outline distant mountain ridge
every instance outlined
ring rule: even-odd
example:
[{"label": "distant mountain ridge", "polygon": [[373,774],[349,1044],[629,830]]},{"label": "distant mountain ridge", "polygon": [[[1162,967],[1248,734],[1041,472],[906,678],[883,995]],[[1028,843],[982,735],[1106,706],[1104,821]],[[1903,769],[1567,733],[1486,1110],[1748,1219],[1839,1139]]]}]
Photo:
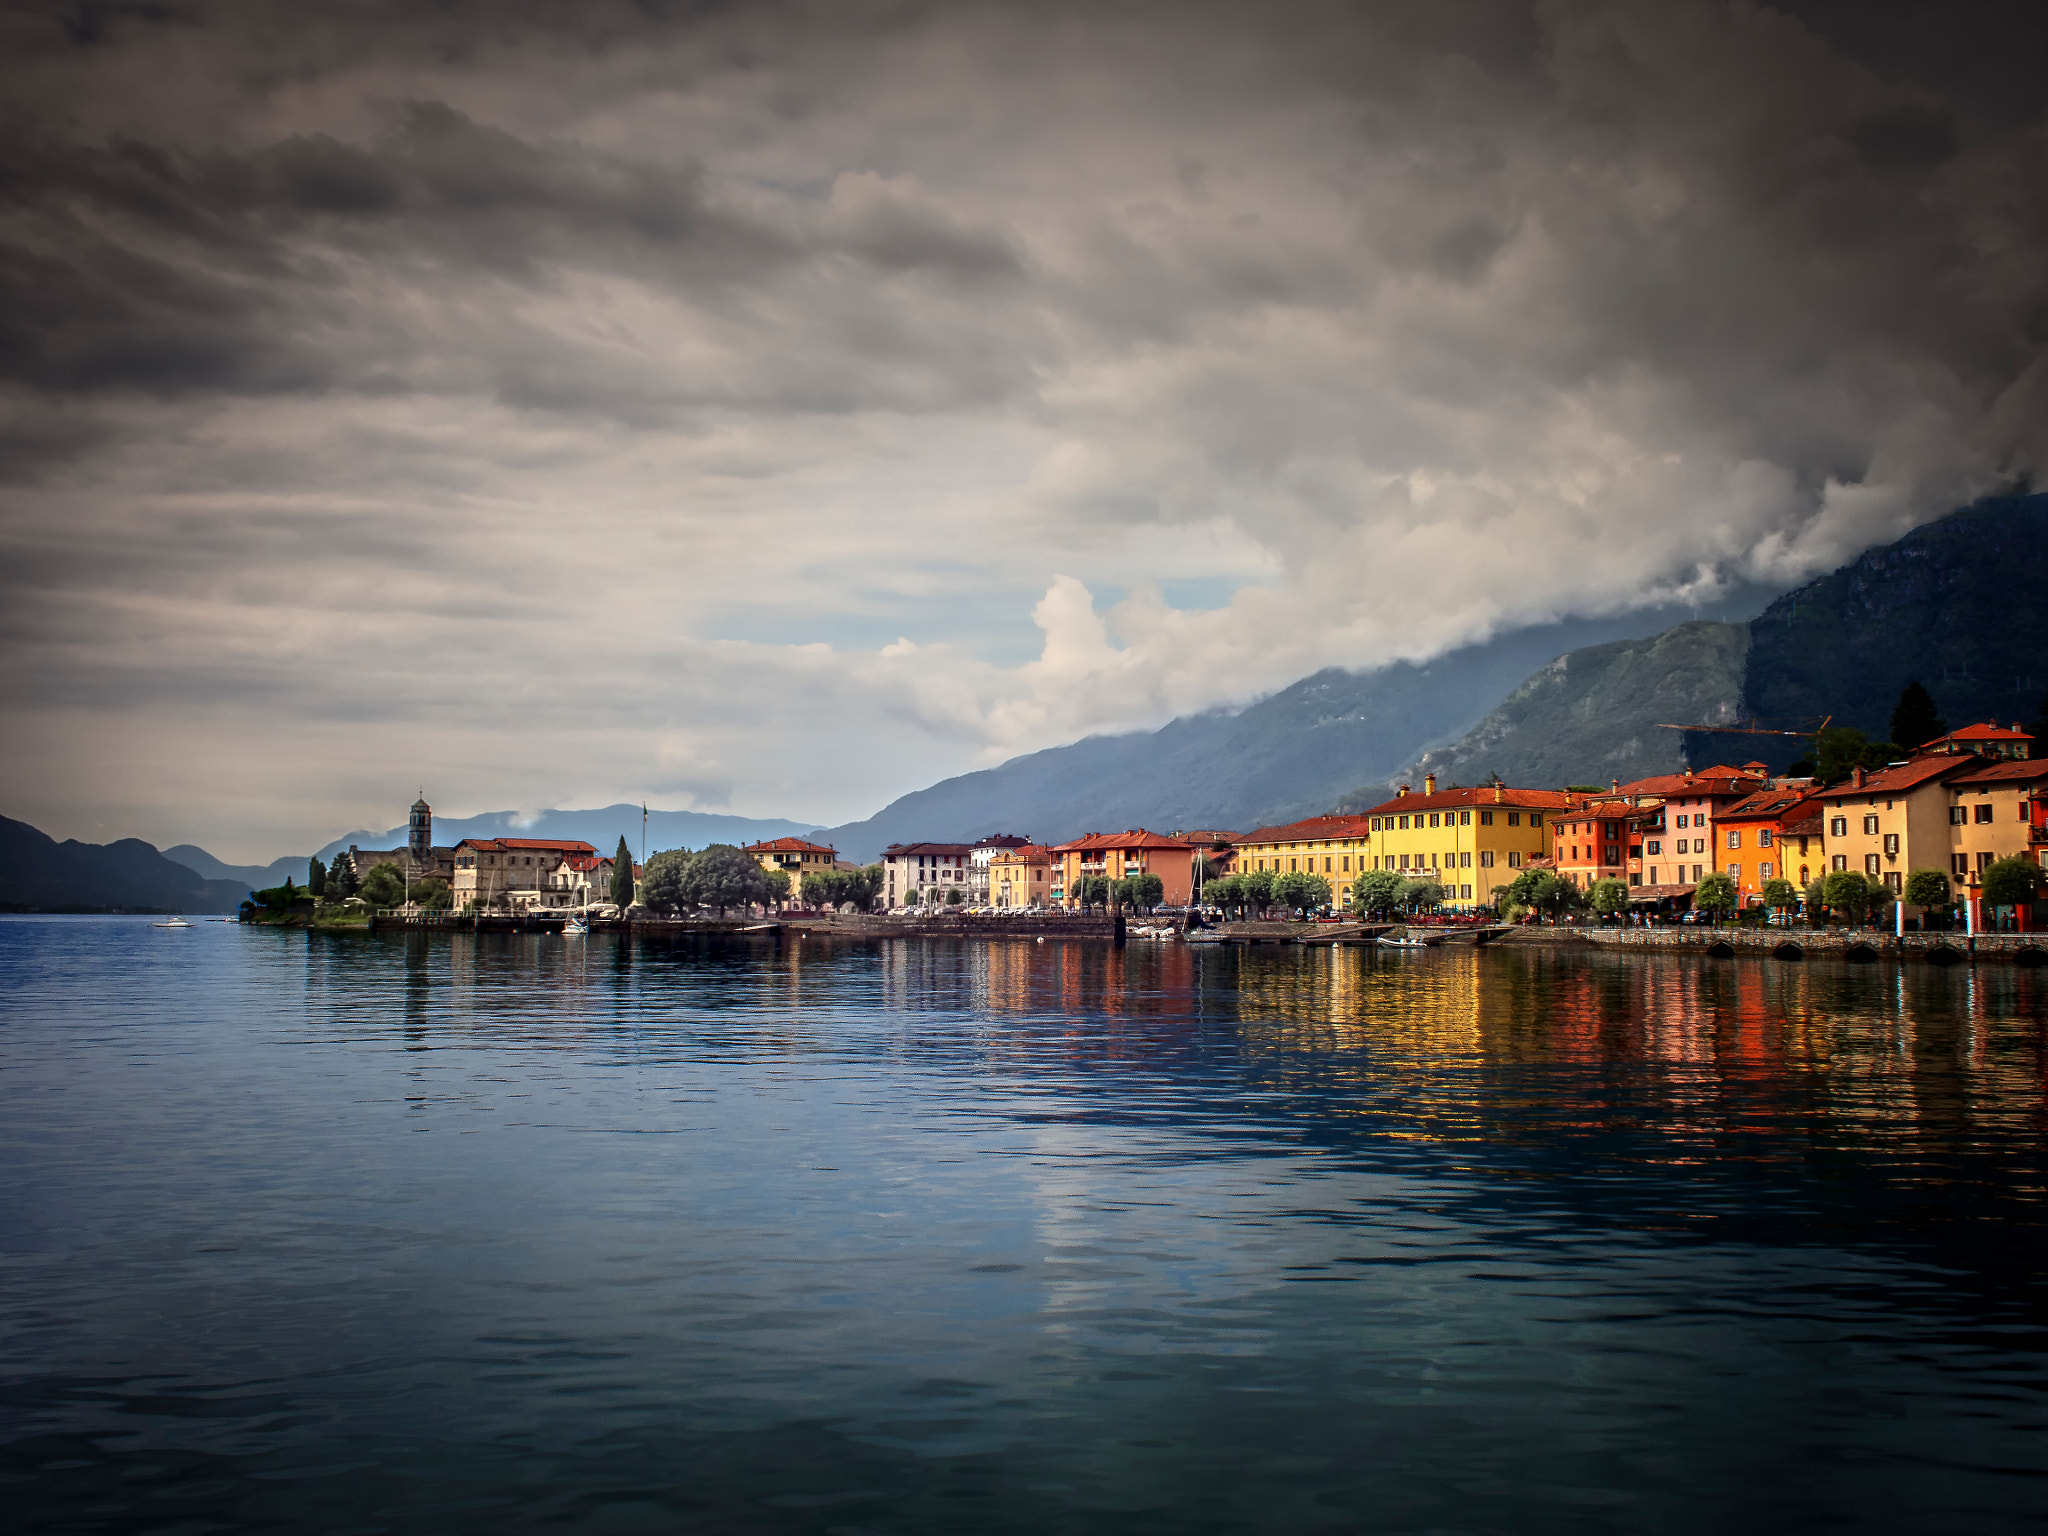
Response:
[{"label": "distant mountain ridge", "polygon": [[104,845],[57,841],[28,824],[0,817],[0,906],[18,910],[83,911],[119,909],[170,912],[214,913],[233,912],[248,893],[248,885],[234,881],[209,881],[140,840],[126,839]]},{"label": "distant mountain ridge", "polygon": [[[889,843],[918,839],[965,841],[1002,830],[1057,842],[1091,830],[1214,828],[1245,829],[1322,812],[1370,777],[1392,777],[1426,749],[1454,740],[1537,667],[1580,645],[1642,635],[1690,615],[1689,610],[1659,609],[1631,615],[1529,627],[1421,664],[1398,663],[1366,673],[1327,668],[1237,712],[1217,711],[1181,717],[1155,732],[1096,737],[1034,753],[903,796],[871,818],[820,833],[850,858],[871,860]],[[1731,595],[1721,604],[1745,618],[1762,606],[1768,594],[1749,588]]]},{"label": "distant mountain ridge", "polygon": [[[609,854],[623,835],[637,858],[641,850],[642,810],[639,805],[618,804],[591,810],[543,810],[526,820],[513,810],[459,817],[434,816],[433,837],[436,846],[450,846],[464,838],[515,837],[585,841]],[[819,823],[740,817],[690,811],[651,810],[647,813],[646,850],[688,847],[696,850],[712,843],[744,843],[784,836],[802,836],[817,830]],[[408,829],[403,824],[386,832],[354,831],[325,845],[317,853],[327,859],[353,844],[366,849],[388,849],[404,845]]]}]

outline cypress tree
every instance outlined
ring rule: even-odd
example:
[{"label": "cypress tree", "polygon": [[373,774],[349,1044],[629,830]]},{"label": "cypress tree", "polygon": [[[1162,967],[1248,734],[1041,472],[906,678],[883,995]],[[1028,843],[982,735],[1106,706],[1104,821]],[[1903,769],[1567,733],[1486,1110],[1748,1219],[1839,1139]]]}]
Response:
[{"label": "cypress tree", "polygon": [[1939,717],[1934,700],[1922,684],[1916,679],[1909,682],[1902,691],[1890,720],[1890,740],[1901,748],[1911,751],[1945,734],[1948,728],[1946,721]]},{"label": "cypress tree", "polygon": [[326,867],[317,855],[310,857],[306,890],[317,899],[324,896],[326,883]]},{"label": "cypress tree", "polygon": [[611,902],[623,909],[631,904],[634,896],[633,863],[627,840],[621,835],[614,857],[614,866],[609,893]]}]

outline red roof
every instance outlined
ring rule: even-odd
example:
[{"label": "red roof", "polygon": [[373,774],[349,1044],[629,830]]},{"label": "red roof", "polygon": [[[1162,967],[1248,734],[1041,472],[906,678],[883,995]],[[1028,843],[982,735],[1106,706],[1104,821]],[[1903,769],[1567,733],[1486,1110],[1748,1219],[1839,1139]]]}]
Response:
[{"label": "red roof", "polygon": [[1237,839],[1241,844],[1256,844],[1356,837],[1370,835],[1370,813],[1349,815],[1328,815],[1309,818],[1294,823],[1260,828]]},{"label": "red roof", "polygon": [[457,847],[468,847],[482,851],[552,852],[591,855],[598,852],[593,846],[580,840],[552,840],[509,838],[472,838],[463,840]]},{"label": "red roof", "polygon": [[1111,849],[1149,849],[1191,851],[1191,845],[1181,839],[1140,829],[1132,829],[1118,834],[1091,833],[1057,846],[1052,851],[1056,853],[1088,851],[1105,851]]},{"label": "red roof", "polygon": [[1502,808],[1514,810],[1562,810],[1571,807],[1573,797],[1562,792],[1486,786],[1442,790],[1432,794],[1399,796],[1362,813],[1367,816],[1458,808]]},{"label": "red roof", "polygon": [[2000,727],[1992,723],[1982,723],[1962,727],[1926,744],[1921,750],[1928,750],[1946,741],[1966,742],[1971,741],[2033,741],[2033,737],[2016,725],[2010,729]]},{"label": "red roof", "polygon": [[1860,786],[1852,778],[1818,791],[1815,798],[1833,799],[1863,796],[1895,795],[1950,776],[1969,772],[1975,765],[1972,755],[1938,756],[1920,758],[1867,774]]},{"label": "red roof", "polygon": [[1751,796],[1718,812],[1715,818],[1717,822],[1734,821],[1779,821],[1793,819],[1808,813],[1809,803],[1818,797],[1805,790],[1767,790]]},{"label": "red roof", "polygon": [[972,845],[919,842],[905,845],[892,845],[885,849],[883,854],[884,860],[910,856],[967,857],[973,852]]},{"label": "red roof", "polygon": [[832,854],[836,856],[836,850],[828,846],[819,845],[794,837],[782,837],[744,846],[743,851],[756,853],[761,852],[790,852]]},{"label": "red roof", "polygon": [[1049,861],[1055,851],[1047,846],[1028,844],[1021,846],[998,849],[992,861],[1007,859],[1018,859],[1028,861]]},{"label": "red roof", "polygon": [[1765,775],[1723,765],[1687,773],[1654,775],[1621,785],[1617,793],[1632,795],[1656,795],[1668,798],[1719,797],[1747,794],[1761,787]]},{"label": "red roof", "polygon": [[1998,783],[2039,779],[2048,780],[2048,760],[2034,759],[1992,762],[1971,768],[1949,781],[1951,786]]}]

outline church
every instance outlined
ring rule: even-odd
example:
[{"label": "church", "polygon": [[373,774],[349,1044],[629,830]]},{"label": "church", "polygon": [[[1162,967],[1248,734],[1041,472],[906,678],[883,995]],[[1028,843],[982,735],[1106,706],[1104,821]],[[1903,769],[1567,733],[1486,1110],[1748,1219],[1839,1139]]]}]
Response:
[{"label": "church", "polygon": [[379,865],[390,864],[398,868],[410,883],[430,878],[439,878],[453,884],[455,869],[455,849],[432,846],[432,813],[422,794],[410,807],[407,844],[403,847],[389,850],[367,850],[351,845],[347,851],[359,882]]}]

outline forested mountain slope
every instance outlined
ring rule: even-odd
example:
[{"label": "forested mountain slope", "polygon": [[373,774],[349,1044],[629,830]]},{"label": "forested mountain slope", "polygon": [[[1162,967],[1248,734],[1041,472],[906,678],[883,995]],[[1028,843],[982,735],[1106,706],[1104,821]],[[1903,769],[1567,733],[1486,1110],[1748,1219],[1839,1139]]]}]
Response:
[{"label": "forested mountain slope", "polygon": [[131,838],[100,846],[70,840],[60,843],[28,824],[0,817],[0,906],[49,911],[123,909],[196,912],[233,912],[249,889],[240,882],[207,881],[188,868],[164,857],[153,845]]}]

